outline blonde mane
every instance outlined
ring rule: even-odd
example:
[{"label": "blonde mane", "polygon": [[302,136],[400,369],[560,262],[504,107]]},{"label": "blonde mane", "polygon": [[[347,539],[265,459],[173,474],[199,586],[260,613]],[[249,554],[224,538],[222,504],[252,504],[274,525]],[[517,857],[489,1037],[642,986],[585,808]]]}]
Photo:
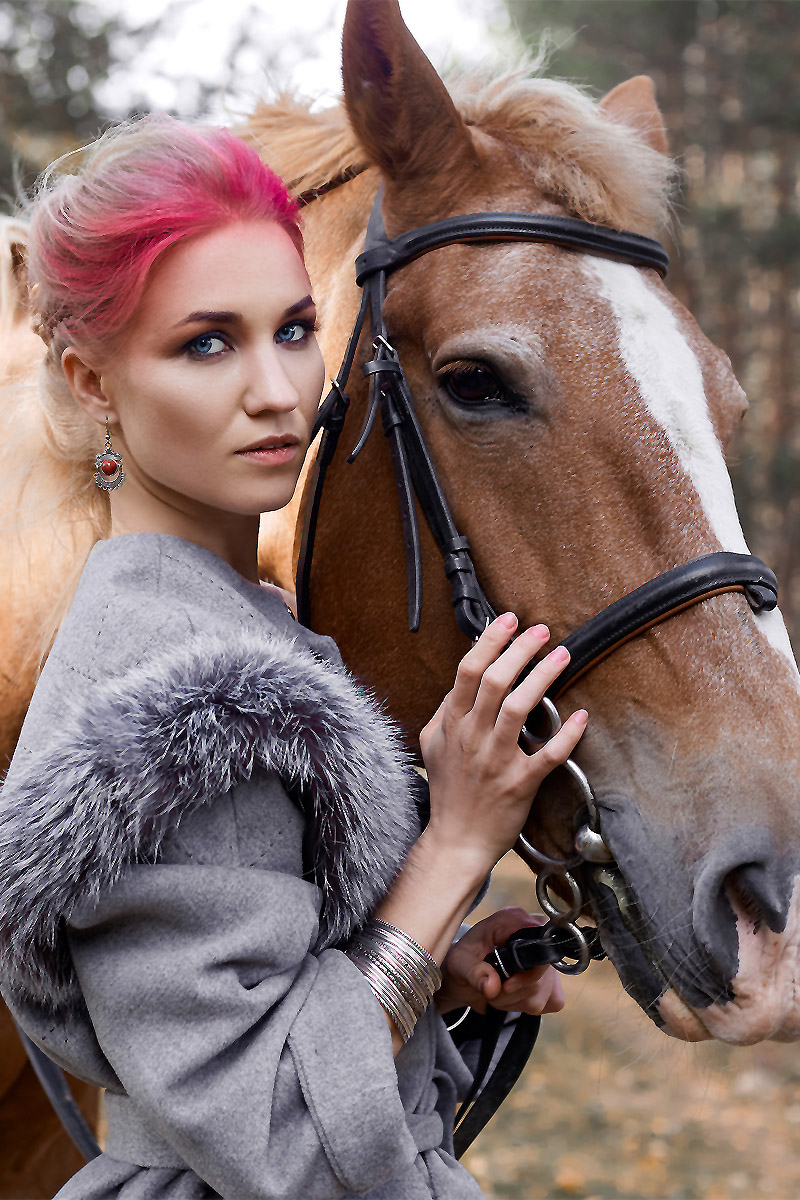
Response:
[{"label": "blonde mane", "polygon": [[[597,101],[569,82],[530,76],[530,65],[494,78],[487,69],[466,71],[448,79],[448,88],[466,124],[486,133],[513,149],[533,186],[583,220],[651,234],[661,231],[669,221],[671,196],[676,180],[676,164],[647,145],[641,134],[607,115]],[[271,103],[259,104],[240,134],[254,140],[269,163],[297,192],[319,188],[331,180],[370,165],[350,126],[342,103],[313,113],[307,102],[284,94]]]}]

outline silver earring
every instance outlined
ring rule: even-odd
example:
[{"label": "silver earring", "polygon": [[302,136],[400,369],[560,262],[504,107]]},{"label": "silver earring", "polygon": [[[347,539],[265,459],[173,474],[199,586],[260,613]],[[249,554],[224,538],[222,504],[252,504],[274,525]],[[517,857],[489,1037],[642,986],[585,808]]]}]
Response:
[{"label": "silver earring", "polygon": [[96,485],[106,491],[114,490],[122,484],[125,478],[125,474],[122,468],[122,459],[120,454],[112,449],[108,424],[106,419],[105,444],[104,451],[95,457],[95,463],[96,469],[93,476]]}]

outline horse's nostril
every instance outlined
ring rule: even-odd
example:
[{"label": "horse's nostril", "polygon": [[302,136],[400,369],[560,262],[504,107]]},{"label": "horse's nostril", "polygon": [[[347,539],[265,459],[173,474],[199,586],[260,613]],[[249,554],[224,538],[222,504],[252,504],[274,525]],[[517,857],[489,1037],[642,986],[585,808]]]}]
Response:
[{"label": "horse's nostril", "polygon": [[754,931],[768,929],[777,933],[784,929],[791,900],[795,871],[777,855],[771,833],[765,828],[751,827],[746,830],[728,831],[701,861],[694,882],[692,906],[694,931],[709,960],[727,981],[732,980],[738,970],[740,953],[738,921],[746,923]]},{"label": "horse's nostril", "polygon": [[723,882],[724,892],[736,916],[751,923],[755,933],[764,925],[774,931],[781,929],[785,921],[786,909],[780,898],[777,876],[777,863],[769,858],[765,861],[744,863],[736,867],[728,873]]},{"label": "horse's nostril", "polygon": [[737,872],[733,872],[726,878],[724,888],[732,908],[737,917],[743,917],[752,924],[754,933],[758,932],[764,920],[764,910],[760,902]]}]

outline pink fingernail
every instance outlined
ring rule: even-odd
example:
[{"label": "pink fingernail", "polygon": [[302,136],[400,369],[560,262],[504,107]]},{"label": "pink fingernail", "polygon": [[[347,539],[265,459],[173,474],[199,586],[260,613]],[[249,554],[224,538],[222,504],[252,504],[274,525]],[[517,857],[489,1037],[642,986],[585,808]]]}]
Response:
[{"label": "pink fingernail", "polygon": [[513,630],[517,625],[517,616],[509,611],[498,618],[498,623],[504,627]]},{"label": "pink fingernail", "polygon": [[547,656],[555,662],[565,662],[570,658],[569,651],[563,646],[558,646]]},{"label": "pink fingernail", "polygon": [[538,639],[545,640],[549,637],[549,630],[547,626],[543,624],[539,624],[530,628],[526,631],[529,635]]},{"label": "pink fingernail", "polygon": [[588,718],[588,714],[587,710],[582,709],[577,711],[573,714],[572,718],[575,723],[579,725],[586,725]]}]

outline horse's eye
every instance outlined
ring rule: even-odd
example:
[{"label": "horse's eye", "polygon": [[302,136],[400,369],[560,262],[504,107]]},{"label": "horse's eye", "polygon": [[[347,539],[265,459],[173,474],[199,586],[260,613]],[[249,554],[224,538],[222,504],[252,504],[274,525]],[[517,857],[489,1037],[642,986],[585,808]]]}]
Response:
[{"label": "horse's eye", "polygon": [[476,406],[484,404],[495,404],[506,401],[508,395],[505,388],[492,369],[485,365],[476,363],[452,364],[444,369],[440,376],[440,381],[453,400],[466,406]]}]

